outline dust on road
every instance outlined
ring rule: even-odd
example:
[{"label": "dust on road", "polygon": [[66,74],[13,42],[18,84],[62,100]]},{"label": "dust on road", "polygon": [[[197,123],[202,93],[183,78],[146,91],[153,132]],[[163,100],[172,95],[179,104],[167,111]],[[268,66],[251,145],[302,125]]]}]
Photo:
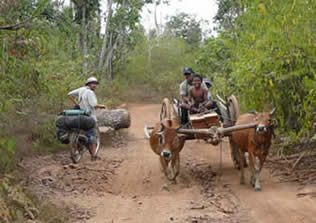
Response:
[{"label": "dust on road", "polygon": [[[239,185],[239,172],[232,167],[227,142],[224,142],[224,150],[222,175],[219,174],[219,147],[214,147],[203,142],[193,141],[187,142],[181,154],[181,168],[178,183],[170,186],[170,191],[161,190],[164,179],[159,167],[158,158],[150,149],[143,132],[144,125],[151,125],[159,120],[160,105],[139,105],[133,104],[130,109],[132,120],[131,128],[103,138],[102,143],[103,147],[100,154],[103,160],[90,162],[88,153],[78,165],[71,165],[68,154],[62,153],[52,156],[39,157],[27,160],[22,164],[32,172],[29,181],[29,185],[36,189],[42,198],[49,199],[54,202],[77,207],[79,215],[73,217],[73,222],[103,223],[122,222],[140,223],[189,222],[195,223],[214,222],[276,223],[283,222],[302,222],[309,223],[316,222],[316,199],[306,196],[301,198],[296,196],[299,191],[297,185],[289,183],[279,183],[271,177],[268,171],[263,170],[262,179],[263,192],[255,192],[250,186],[248,182],[244,185]],[[82,215],[82,209],[86,211]]]}]

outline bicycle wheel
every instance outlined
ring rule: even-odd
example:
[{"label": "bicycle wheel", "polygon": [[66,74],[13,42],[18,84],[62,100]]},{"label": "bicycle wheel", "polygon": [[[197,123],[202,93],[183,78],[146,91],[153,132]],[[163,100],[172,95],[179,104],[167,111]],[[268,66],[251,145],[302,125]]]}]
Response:
[{"label": "bicycle wheel", "polygon": [[100,133],[98,127],[96,129],[96,139],[97,143],[95,156],[96,155],[97,156],[101,147]]},{"label": "bicycle wheel", "polygon": [[78,134],[76,134],[74,141],[73,139],[72,147],[74,147],[76,143],[77,147],[77,149],[75,152],[73,148],[71,150],[71,159],[73,162],[73,163],[77,164],[81,159],[83,155],[83,153],[85,149],[86,148],[82,148],[83,145],[80,142],[79,144],[78,138]]}]

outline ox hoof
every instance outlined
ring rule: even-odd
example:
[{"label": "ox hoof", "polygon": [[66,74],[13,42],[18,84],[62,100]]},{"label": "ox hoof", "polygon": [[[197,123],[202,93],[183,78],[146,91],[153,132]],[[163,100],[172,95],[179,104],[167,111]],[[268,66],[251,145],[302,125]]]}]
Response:
[{"label": "ox hoof", "polygon": [[255,187],[255,191],[257,192],[261,191],[261,188],[259,187]]},{"label": "ox hoof", "polygon": [[166,184],[162,186],[161,189],[164,190],[169,191],[169,189],[168,184],[167,186]]},{"label": "ox hoof", "polygon": [[252,186],[253,187],[255,187],[255,179],[252,177],[251,176],[250,183]]},{"label": "ox hoof", "polygon": [[177,184],[177,183],[176,179],[172,179],[174,180],[171,180],[171,184]]},{"label": "ox hoof", "polygon": [[240,179],[240,184],[242,185],[246,184],[245,183],[244,179]]},{"label": "ox hoof", "polygon": [[233,162],[233,167],[238,170],[240,170],[240,166],[238,162],[234,161],[236,162]]}]

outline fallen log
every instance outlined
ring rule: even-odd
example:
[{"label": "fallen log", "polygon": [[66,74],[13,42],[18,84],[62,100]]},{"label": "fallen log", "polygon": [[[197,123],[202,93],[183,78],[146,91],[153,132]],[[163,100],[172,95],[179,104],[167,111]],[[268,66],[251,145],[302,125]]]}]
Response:
[{"label": "fallen log", "polygon": [[97,116],[98,122],[98,126],[101,126],[110,127],[116,130],[118,129],[125,128],[129,128],[131,124],[131,118],[130,114],[127,110],[123,109],[116,109],[114,110],[98,110],[96,114]]}]

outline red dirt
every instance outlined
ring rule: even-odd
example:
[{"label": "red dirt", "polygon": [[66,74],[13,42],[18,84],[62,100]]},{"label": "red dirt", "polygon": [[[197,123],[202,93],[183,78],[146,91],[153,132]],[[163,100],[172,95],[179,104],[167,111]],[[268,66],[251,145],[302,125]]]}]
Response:
[{"label": "red dirt", "polygon": [[[307,223],[316,222],[316,199],[309,196],[299,197],[295,195],[300,192],[297,185],[293,183],[278,183],[264,168],[262,176],[262,192],[255,192],[247,180],[245,185],[239,185],[239,172],[233,168],[227,142],[224,142],[222,170],[222,175],[219,174],[219,159],[220,149],[204,143],[204,141],[190,141],[186,143],[181,155],[181,168],[178,183],[170,186],[170,191],[161,190],[164,179],[159,167],[158,158],[150,149],[147,141],[144,137],[143,131],[144,125],[153,125],[159,118],[160,105],[134,105],[130,106],[132,118],[132,124],[130,130],[125,130],[103,139],[103,147],[100,154],[102,159],[96,162],[90,162],[88,152],[79,165],[70,165],[68,154],[61,153],[54,156],[38,157],[31,162],[25,161],[23,165],[34,171],[30,177],[30,182],[37,182],[37,185],[30,183],[40,192],[46,191],[41,196],[51,200],[55,203],[75,204],[79,207],[89,211],[83,218],[75,218],[73,222],[88,222],[92,223],[123,222],[139,223],[188,222],[196,223],[209,222],[243,222],[256,223],[302,222]],[[316,191],[315,186],[308,189]]]}]

